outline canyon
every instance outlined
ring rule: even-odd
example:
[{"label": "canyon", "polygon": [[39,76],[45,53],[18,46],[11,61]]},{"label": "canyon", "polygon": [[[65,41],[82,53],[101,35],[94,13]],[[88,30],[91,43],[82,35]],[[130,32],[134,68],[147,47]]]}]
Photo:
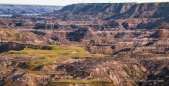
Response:
[{"label": "canyon", "polygon": [[22,85],[23,86],[153,86],[169,86],[169,67],[168,60],[169,62],[169,22],[168,17],[169,2],[164,2],[162,3],[90,3],[74,4],[66,6],[61,9],[51,13],[47,12],[41,15],[29,16],[18,14],[14,14],[10,17],[0,17],[0,86]]}]

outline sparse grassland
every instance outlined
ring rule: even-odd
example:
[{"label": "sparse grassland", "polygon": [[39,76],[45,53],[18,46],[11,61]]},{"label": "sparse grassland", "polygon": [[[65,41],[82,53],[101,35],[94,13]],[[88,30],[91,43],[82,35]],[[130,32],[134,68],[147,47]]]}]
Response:
[{"label": "sparse grassland", "polygon": [[35,58],[31,61],[29,63],[27,68],[32,70],[33,69],[40,66],[45,65],[52,64],[54,61],[63,60],[74,58],[83,58],[100,57],[104,57],[107,55],[101,54],[92,54],[87,51],[82,47],[68,46],[56,46],[52,45],[48,47],[51,49],[35,49],[25,48],[25,49],[20,51],[16,51],[12,50],[5,53],[5,54],[9,55],[13,57],[27,57],[31,56]]},{"label": "sparse grassland", "polygon": [[89,80],[85,80],[73,79],[67,79],[65,80],[60,80],[48,83],[48,85],[46,86],[69,86],[71,84],[86,84],[92,86],[115,86],[113,83],[113,82],[106,81],[94,79]]}]

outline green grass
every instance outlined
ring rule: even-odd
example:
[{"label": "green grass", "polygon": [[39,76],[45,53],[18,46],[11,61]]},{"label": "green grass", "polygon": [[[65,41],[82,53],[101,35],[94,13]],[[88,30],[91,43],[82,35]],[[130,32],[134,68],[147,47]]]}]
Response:
[{"label": "green grass", "polygon": [[107,55],[98,53],[96,54],[91,54],[95,57],[109,57],[109,55]]},{"label": "green grass", "polygon": [[130,58],[130,56],[131,55],[127,54],[121,57],[125,58]]},{"label": "green grass", "polygon": [[20,51],[16,51],[12,50],[5,53],[4,54],[14,57],[20,56],[24,57],[28,57],[31,56],[35,58],[30,62],[29,61],[28,68],[29,69],[33,69],[39,66],[43,65],[47,65],[53,63],[54,61],[63,60],[74,58],[84,58],[99,57],[104,57],[107,55],[101,54],[92,54],[87,51],[82,47],[70,46],[56,46],[52,45],[47,47],[52,47],[51,50],[44,50],[40,49],[36,50],[28,48],[24,48],[26,49]]},{"label": "green grass", "polygon": [[151,55],[153,53],[139,53],[139,55]]},{"label": "green grass", "polygon": [[127,67],[124,67],[124,69],[128,75],[130,75],[132,77],[137,76],[133,73],[135,73],[134,69],[131,69]]},{"label": "green grass", "polygon": [[6,34],[7,37],[10,37],[15,35],[19,35],[19,32],[9,29],[0,28],[1,31],[5,34]]},{"label": "green grass", "polygon": [[71,84],[86,84],[90,86],[116,86],[112,83],[114,82],[105,81],[96,79],[87,80],[73,79],[67,79],[65,80],[61,80],[55,81],[48,83],[48,85],[46,86],[69,86]]}]

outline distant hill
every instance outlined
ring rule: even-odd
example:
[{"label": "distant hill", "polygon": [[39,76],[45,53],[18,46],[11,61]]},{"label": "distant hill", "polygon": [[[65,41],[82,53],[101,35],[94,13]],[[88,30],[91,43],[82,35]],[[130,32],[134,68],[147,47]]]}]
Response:
[{"label": "distant hill", "polygon": [[[92,19],[93,17],[97,19],[106,19],[104,20],[117,19],[134,18],[158,18],[165,17],[169,15],[169,10],[168,12],[169,7],[169,3],[168,2],[165,2],[161,3],[88,3],[76,4],[68,5],[62,8],[59,12],[52,13],[49,15],[55,15],[53,16],[61,17],[61,16],[65,18],[71,19],[71,20],[76,18],[79,19]],[[61,13],[61,15],[58,15],[58,13]]]},{"label": "distant hill", "polygon": [[26,14],[38,14],[47,13],[54,12],[61,9],[63,7],[61,6],[55,6],[41,5],[22,5],[8,4],[0,4],[0,14],[11,14],[15,13]]}]

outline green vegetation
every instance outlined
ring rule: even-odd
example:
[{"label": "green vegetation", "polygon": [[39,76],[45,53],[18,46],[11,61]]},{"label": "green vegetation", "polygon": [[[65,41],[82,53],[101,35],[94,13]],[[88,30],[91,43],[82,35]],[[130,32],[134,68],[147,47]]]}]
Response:
[{"label": "green vegetation", "polygon": [[[36,35],[34,33],[30,32],[21,32],[10,29],[8,29],[0,28],[0,32],[1,38],[3,42],[7,41],[11,41],[9,42],[14,41],[20,41],[20,42],[26,39],[31,40],[29,39],[37,40]],[[33,37],[35,38],[30,38]],[[42,39],[41,37],[40,39]]]},{"label": "green vegetation", "polygon": [[69,86],[71,84],[86,84],[92,86],[116,86],[112,83],[114,82],[110,82],[101,80],[94,79],[90,80],[86,80],[72,79],[68,79],[64,80],[60,80],[48,83],[48,85],[46,86]]},{"label": "green vegetation", "polygon": [[130,58],[130,55],[128,54],[126,54],[121,57],[125,58]]},{"label": "green vegetation", "polygon": [[11,34],[15,34],[16,35],[20,33],[18,32],[10,29],[6,29],[0,28],[0,32],[1,31],[6,34],[8,35],[6,36],[11,36]]},{"label": "green vegetation", "polygon": [[92,57],[92,55],[81,47],[64,46],[53,46],[53,49],[49,50],[39,50],[41,49],[36,50],[28,48],[26,48],[23,50],[19,51],[15,51],[13,50],[6,53],[7,54],[13,56],[21,55],[24,56],[31,56],[35,57],[35,59],[29,63],[29,69],[32,69],[41,65],[46,65],[52,63],[53,61],[60,60],[68,59],[76,57],[83,58],[88,57]]},{"label": "green vegetation", "polygon": [[[91,54],[82,47],[68,46],[56,46],[53,45],[49,46],[44,46],[39,49],[37,49],[25,48],[25,49],[20,51],[16,51],[12,50],[5,53],[3,53],[13,57],[33,57],[34,59],[30,61],[27,65],[28,66],[27,69],[31,69],[32,70],[34,69],[42,66],[51,64],[55,61],[60,60],[64,60],[74,58],[83,58],[100,57],[104,57],[107,55],[101,54]],[[36,46],[38,46],[37,44]]]},{"label": "green vegetation", "polygon": [[97,53],[98,54],[93,54],[94,57],[108,57],[110,55],[108,55]]},{"label": "green vegetation", "polygon": [[124,67],[124,69],[128,75],[131,75],[129,76],[134,77],[135,76],[135,72],[134,69],[129,69],[128,67]]},{"label": "green vegetation", "polygon": [[144,56],[148,55],[146,56],[151,55],[153,54],[151,53],[144,53],[140,52],[139,55]]}]

